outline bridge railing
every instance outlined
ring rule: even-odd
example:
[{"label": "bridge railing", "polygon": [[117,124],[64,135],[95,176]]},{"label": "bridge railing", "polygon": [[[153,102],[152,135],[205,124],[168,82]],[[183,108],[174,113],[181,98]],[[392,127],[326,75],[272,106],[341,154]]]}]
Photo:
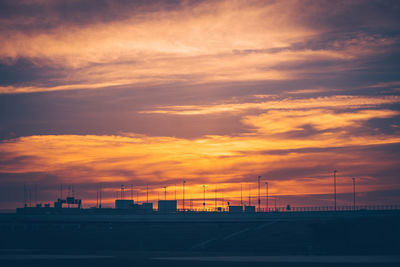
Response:
[{"label": "bridge railing", "polygon": [[263,208],[257,209],[258,212],[312,212],[321,211],[319,212],[328,211],[351,211],[374,210],[400,210],[400,205],[360,205],[358,206],[338,206],[337,205],[336,210],[334,206],[316,206],[294,207],[279,207],[267,208],[269,209]]},{"label": "bridge railing", "polygon": [[[267,209],[265,208],[256,209],[257,212],[272,212],[270,213],[277,212],[328,212],[335,211],[335,208],[334,206],[311,206],[295,207],[289,206],[291,207],[285,206],[287,207],[272,207]],[[336,211],[353,211],[374,210],[400,210],[400,205],[359,205],[355,206],[355,207],[351,205],[347,206],[337,206]],[[191,209],[185,209],[184,213],[185,212],[201,213],[208,212],[218,212],[222,213],[229,212],[229,208],[223,208],[219,209],[211,208],[193,208]],[[179,213],[184,211],[182,209],[178,209]]]}]

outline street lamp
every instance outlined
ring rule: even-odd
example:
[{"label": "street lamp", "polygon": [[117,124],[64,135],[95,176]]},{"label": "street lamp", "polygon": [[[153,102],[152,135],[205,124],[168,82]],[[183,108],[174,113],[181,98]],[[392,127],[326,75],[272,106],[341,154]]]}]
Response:
[{"label": "street lamp", "polygon": [[149,203],[149,199],[148,198],[149,195],[148,190],[148,185],[147,183],[146,190],[146,202]]},{"label": "street lamp", "polygon": [[336,211],[336,176],[337,170],[332,171],[334,172],[334,211]]},{"label": "street lamp", "polygon": [[166,192],[167,186],[162,187],[164,188],[164,200],[166,200],[166,196],[167,190]]},{"label": "street lamp", "polygon": [[259,175],[258,178],[258,211],[260,211],[260,202],[261,204],[260,197],[260,181],[261,177]]},{"label": "street lamp", "polygon": [[203,185],[203,209],[205,212],[205,185]]},{"label": "street lamp", "polygon": [[266,186],[266,211],[268,212],[269,211],[268,208],[268,182],[265,182]]},{"label": "street lamp", "polygon": [[185,185],[186,181],[184,179],[183,184],[183,197],[182,206],[182,210],[185,211]]},{"label": "street lamp", "polygon": [[356,191],[355,186],[355,177],[352,178],[353,184],[353,209],[355,212],[356,208],[356,193],[355,189]]},{"label": "street lamp", "polygon": [[241,186],[241,193],[240,197],[241,201],[241,206],[243,206],[243,196],[242,192],[243,188],[242,190],[242,183]]}]

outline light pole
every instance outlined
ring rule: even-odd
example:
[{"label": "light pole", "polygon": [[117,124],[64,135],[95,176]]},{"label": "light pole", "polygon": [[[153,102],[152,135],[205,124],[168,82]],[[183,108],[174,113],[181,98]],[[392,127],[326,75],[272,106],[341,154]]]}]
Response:
[{"label": "light pole", "polygon": [[214,202],[215,206],[215,212],[217,209],[217,185],[215,185],[215,202],[214,200],[215,204]]},{"label": "light pole", "polygon": [[251,206],[251,194],[250,183],[248,186],[248,191],[249,189],[248,194],[249,194],[248,197],[249,201],[247,202],[249,202],[249,206]]},{"label": "light pole", "polygon": [[203,209],[205,212],[205,185],[203,185]]},{"label": "light pole", "polygon": [[162,187],[164,188],[164,200],[166,200],[166,192],[167,186]]},{"label": "light pole", "polygon": [[96,204],[96,208],[99,208],[99,186],[97,183],[97,197]]},{"label": "light pole", "polygon": [[260,211],[260,202],[261,204],[260,197],[260,180],[261,176],[258,176],[258,211]]},{"label": "light pole", "polygon": [[356,196],[355,181],[355,177],[352,178],[353,184],[353,209],[355,212],[356,208]]},{"label": "light pole", "polygon": [[149,199],[148,198],[149,194],[148,189],[148,185],[147,183],[146,192],[146,202],[149,203]]},{"label": "light pole", "polygon": [[185,200],[185,185],[186,181],[184,179],[183,184],[183,193],[182,206],[182,210],[185,211],[185,202],[184,204]]},{"label": "light pole", "polygon": [[268,209],[268,182],[265,182],[266,186],[266,212],[270,211]]},{"label": "light pole", "polygon": [[337,170],[334,170],[334,211],[336,211],[336,176]]},{"label": "light pole", "polygon": [[243,200],[242,196],[243,198],[242,191],[242,183],[241,186],[241,199],[240,197],[241,201],[241,206],[243,206]]},{"label": "light pole", "polygon": [[100,184],[99,200],[99,208],[103,207],[102,206],[102,184]]}]

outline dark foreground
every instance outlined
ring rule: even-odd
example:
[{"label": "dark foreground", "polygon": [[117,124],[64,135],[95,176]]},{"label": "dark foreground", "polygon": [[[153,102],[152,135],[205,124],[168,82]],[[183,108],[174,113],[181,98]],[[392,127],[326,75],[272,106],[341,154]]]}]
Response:
[{"label": "dark foreground", "polygon": [[346,216],[273,218],[241,220],[203,221],[189,220],[182,222],[178,221],[147,221],[133,220],[127,221],[106,219],[93,221],[75,219],[67,221],[54,220],[47,218],[31,220],[9,216],[0,217],[0,266],[177,266],[359,266],[400,266],[400,216],[397,212],[382,215],[372,213],[364,216]]}]

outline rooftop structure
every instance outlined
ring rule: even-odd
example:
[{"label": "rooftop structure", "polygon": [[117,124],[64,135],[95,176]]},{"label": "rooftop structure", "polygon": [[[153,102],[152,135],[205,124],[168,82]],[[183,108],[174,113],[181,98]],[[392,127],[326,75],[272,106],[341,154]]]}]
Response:
[{"label": "rooftop structure", "polygon": [[229,212],[232,213],[239,213],[243,212],[243,206],[229,206]]},{"label": "rooftop structure", "polygon": [[54,202],[54,208],[63,208],[63,204],[66,204],[68,208],[72,207],[80,209],[81,207],[82,201],[81,199],[77,199],[74,197],[68,197],[65,199],[58,198],[56,202]]},{"label": "rooftop structure", "polygon": [[176,212],[177,210],[177,201],[175,200],[159,200],[158,203],[158,211],[164,213]]},{"label": "rooftop structure", "polygon": [[118,199],[116,200],[115,201],[115,208],[118,209],[127,209],[134,208],[134,200],[126,200],[122,199]]}]

